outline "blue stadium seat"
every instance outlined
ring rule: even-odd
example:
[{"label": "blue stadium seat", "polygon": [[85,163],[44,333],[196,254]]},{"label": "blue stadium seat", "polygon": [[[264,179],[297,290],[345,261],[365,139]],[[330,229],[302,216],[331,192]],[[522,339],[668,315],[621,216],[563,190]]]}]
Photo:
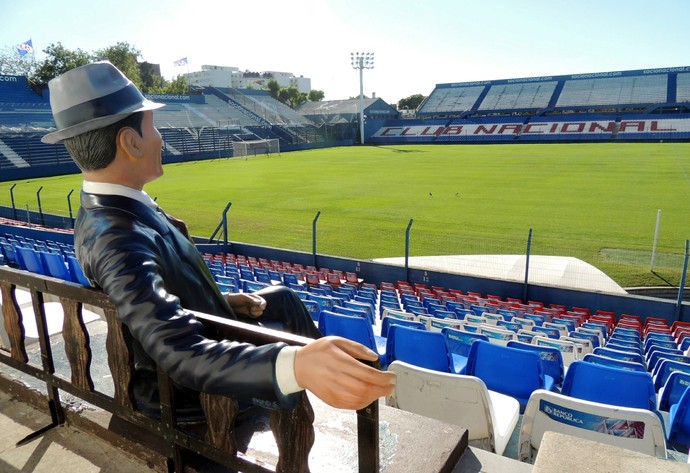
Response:
[{"label": "blue stadium seat", "polygon": [[644,357],[639,353],[626,351],[622,351],[613,349],[606,347],[596,347],[592,352],[596,355],[604,356],[624,361],[635,362],[646,366],[646,361]]},{"label": "blue stadium seat", "polygon": [[637,362],[620,360],[620,359],[613,358],[600,355],[596,355],[593,353],[589,353],[584,356],[583,361],[597,364],[616,368],[642,372],[647,373],[646,365]]},{"label": "blue stadium seat", "polygon": [[538,389],[545,389],[549,391],[554,390],[554,379],[543,373],[543,365],[536,353],[480,340],[476,340],[471,346],[465,371],[466,375],[475,376],[483,380],[488,389],[516,398],[519,402],[523,413],[531,394]]},{"label": "blue stadium seat", "polygon": [[340,314],[327,310],[322,310],[319,317],[319,330],[325,335],[331,335],[338,336],[358,342],[379,354],[382,362],[384,362],[386,357],[386,340],[382,337],[375,336],[373,329],[367,318]]},{"label": "blue stadium seat", "polygon": [[685,363],[673,360],[663,359],[658,363],[657,372],[653,374],[655,390],[658,392],[664,385],[671,373],[676,371],[688,373],[690,374],[690,363]]},{"label": "blue stadium seat", "polygon": [[665,382],[659,393],[659,401],[658,409],[662,411],[669,411],[672,405],[677,404],[685,391],[690,385],[690,372],[674,371],[667,377]]},{"label": "blue stadium seat", "polygon": [[674,404],[669,408],[668,441],[672,443],[681,445],[686,448],[690,446],[690,388],[686,388],[679,400],[678,403]]},{"label": "blue stadium seat", "polygon": [[41,257],[47,274],[56,278],[68,281],[72,281],[67,262],[65,260],[61,254],[45,252],[40,252]]},{"label": "blue stadium seat", "polygon": [[649,373],[620,369],[583,361],[575,361],[570,365],[564,379],[561,392],[566,395],[585,400],[607,404],[644,409],[654,411],[657,405],[657,401],[652,378]]},{"label": "blue stadium seat", "polygon": [[421,322],[419,321],[402,319],[397,317],[383,317],[381,324],[381,330],[380,332],[382,337],[388,337],[388,331],[392,325],[399,325],[420,330],[426,330],[426,326]]},{"label": "blue stadium seat", "polygon": [[[466,366],[471,346],[474,341],[479,340],[490,341],[488,336],[483,334],[469,332],[448,327],[441,330],[446,342],[446,344],[453,360],[454,366],[458,367],[462,366],[462,367]],[[464,370],[460,370],[461,373],[464,374]]]},{"label": "blue stadium seat", "polygon": [[558,348],[538,345],[534,344],[521,342],[516,340],[512,340],[507,343],[507,347],[511,347],[534,352],[538,355],[542,364],[544,374],[553,378],[555,387],[559,387],[562,383],[565,369],[561,352]]},{"label": "blue stadium seat", "polygon": [[68,266],[73,282],[89,287],[92,286],[91,282],[86,278],[80,265],[77,260],[75,256],[67,256],[66,258]]},{"label": "blue stadium seat", "polygon": [[452,358],[447,346],[443,335],[439,332],[433,332],[394,324],[389,327],[387,341],[386,355],[388,364],[398,360],[420,367],[441,372],[459,373],[465,366],[454,367]]},{"label": "blue stadium seat", "polygon": [[31,248],[23,247],[20,246],[15,248],[18,255],[23,264],[23,269],[25,269],[36,274],[47,275],[47,274],[40,256],[38,252]]}]

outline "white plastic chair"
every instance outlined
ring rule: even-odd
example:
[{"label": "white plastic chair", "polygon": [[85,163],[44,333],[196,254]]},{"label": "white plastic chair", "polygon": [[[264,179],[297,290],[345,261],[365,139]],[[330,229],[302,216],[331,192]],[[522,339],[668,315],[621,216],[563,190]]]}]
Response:
[{"label": "white plastic chair", "polygon": [[482,324],[479,329],[479,333],[484,334],[488,336],[491,343],[495,343],[501,345],[506,346],[509,341],[513,340],[517,340],[517,334],[509,330],[496,326],[488,324]]},{"label": "white plastic chair", "polygon": [[386,399],[387,405],[428,417],[454,424],[467,428],[471,445],[502,455],[519,419],[519,404],[516,399],[487,389],[483,381],[477,377],[438,372],[418,367],[399,361],[395,361],[387,368],[397,374],[396,387],[394,393]]},{"label": "white plastic chair", "polygon": [[434,331],[439,332],[443,330],[443,328],[448,327],[454,328],[460,330],[464,327],[465,323],[464,321],[456,319],[448,319],[436,318],[432,316],[421,316],[421,315],[417,317],[419,321],[425,323],[428,331]]},{"label": "white plastic chair", "polygon": [[566,368],[574,361],[577,359],[577,348],[574,342],[560,339],[551,339],[547,337],[534,337],[531,342],[536,345],[558,348],[561,352],[564,364]]},{"label": "white plastic chair", "polygon": [[560,337],[560,340],[573,342],[575,344],[577,352],[577,359],[583,359],[585,355],[589,353],[593,353],[593,343],[589,340],[583,339],[567,336],[569,337]]},{"label": "white plastic chair", "polygon": [[534,452],[538,450],[545,431],[553,431],[631,450],[666,459],[667,455],[664,429],[660,417],[648,410],[615,406],[587,401],[544,390],[535,390],[531,396],[526,407],[519,434],[519,459],[524,462],[533,462]]}]

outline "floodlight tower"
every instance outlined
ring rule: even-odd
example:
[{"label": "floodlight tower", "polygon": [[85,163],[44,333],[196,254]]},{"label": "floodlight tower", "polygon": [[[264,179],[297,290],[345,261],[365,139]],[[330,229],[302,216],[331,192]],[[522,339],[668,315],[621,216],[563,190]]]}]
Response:
[{"label": "floodlight tower", "polygon": [[363,69],[374,69],[374,53],[365,52],[357,52],[355,53],[351,53],[351,61],[353,69],[359,69],[360,88],[359,105],[359,114],[360,136],[360,144],[364,144],[364,105],[363,82]]}]

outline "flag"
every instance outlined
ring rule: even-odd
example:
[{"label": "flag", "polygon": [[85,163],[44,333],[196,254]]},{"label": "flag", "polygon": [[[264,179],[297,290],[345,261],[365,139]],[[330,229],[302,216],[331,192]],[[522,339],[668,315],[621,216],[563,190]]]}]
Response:
[{"label": "flag", "polygon": [[188,65],[188,60],[187,56],[176,61],[174,61],[174,66],[184,66]]},{"label": "flag", "polygon": [[27,54],[33,53],[32,39],[29,39],[29,40],[17,46],[17,49],[20,56],[23,56]]}]

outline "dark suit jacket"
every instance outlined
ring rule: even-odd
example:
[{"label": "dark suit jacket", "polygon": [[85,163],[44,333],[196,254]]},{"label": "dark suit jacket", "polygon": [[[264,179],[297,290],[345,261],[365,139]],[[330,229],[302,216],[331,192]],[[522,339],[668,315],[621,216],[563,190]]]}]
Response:
[{"label": "dark suit jacket", "polygon": [[297,395],[284,396],[279,390],[275,380],[275,363],[278,352],[286,344],[278,343],[257,347],[249,344],[227,341],[216,341],[205,337],[203,325],[185,308],[234,319],[238,319],[220,292],[200,253],[188,239],[173,227],[163,214],[136,200],[121,196],[96,195],[82,192],[80,209],[75,223],[75,246],[77,257],[87,277],[103,289],[117,309],[119,317],[130,331],[135,355],[135,376],[134,390],[138,405],[143,411],[159,411],[156,372],[156,364],[160,365],[183,390],[182,405],[198,406],[198,391],[232,396],[259,406],[291,408],[296,403]]}]

